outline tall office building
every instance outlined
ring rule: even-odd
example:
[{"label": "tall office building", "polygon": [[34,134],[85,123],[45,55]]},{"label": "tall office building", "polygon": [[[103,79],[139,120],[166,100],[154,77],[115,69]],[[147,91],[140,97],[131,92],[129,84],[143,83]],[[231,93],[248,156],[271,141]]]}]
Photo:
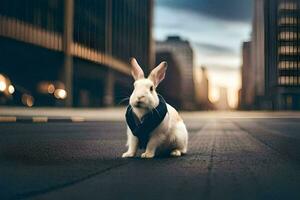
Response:
[{"label": "tall office building", "polygon": [[220,93],[219,99],[214,105],[217,110],[230,110],[230,108],[228,100],[228,92],[227,88],[223,87],[220,87],[219,90],[219,95]]},{"label": "tall office building", "polygon": [[[152,46],[152,30],[153,0],[28,0],[24,1],[12,0],[0,0],[0,73],[4,74],[11,79],[12,83],[26,89],[36,98],[36,105],[52,105],[60,101],[69,106],[90,106],[113,105],[118,97],[124,98],[130,93],[132,80],[130,76],[129,58],[135,56],[145,71],[154,64]],[[57,99],[55,95],[56,89],[60,89],[60,94],[64,94],[65,99]],[[52,102],[51,97],[56,100]]]},{"label": "tall office building", "polygon": [[256,53],[251,50],[251,42],[244,42],[242,48],[243,63],[242,66],[242,80],[241,97],[240,101],[242,110],[243,109],[253,109],[255,104],[255,83],[256,81],[255,76],[256,78],[255,69],[252,63],[252,53]]},{"label": "tall office building", "polygon": [[177,92],[180,90],[181,86],[181,78],[179,66],[175,56],[171,53],[171,52],[167,51],[156,52],[156,65],[165,60],[168,64],[167,72],[165,78],[162,83],[158,86],[157,90],[159,94],[160,94],[165,98],[168,103],[177,109],[181,109],[183,104],[184,99],[180,92]]},{"label": "tall office building", "polygon": [[180,93],[183,98],[182,103],[182,107],[185,109],[191,109],[195,108],[195,96],[193,72],[194,63],[193,56],[193,50],[191,46],[188,41],[184,40],[183,40],[178,36],[170,36],[164,41],[160,41],[156,42],[156,52],[168,51],[172,53],[176,60],[177,60],[180,72],[180,76],[181,86],[178,92],[181,92]]},{"label": "tall office building", "polygon": [[210,102],[209,97],[209,81],[208,77],[207,68],[203,66],[197,69],[195,73],[197,73],[197,77],[195,86],[197,89],[195,93],[196,97],[196,99],[197,107],[202,110],[211,110],[214,108],[212,103]]},{"label": "tall office building", "polygon": [[[271,108],[276,110],[289,109],[300,109],[300,25],[300,0],[256,0],[256,7],[257,17],[254,18],[254,31],[253,35],[254,41],[253,51],[260,49],[264,50],[263,54],[256,54],[253,58],[255,63],[256,75],[261,76],[260,72],[264,71],[264,98],[259,100],[260,102],[261,108]],[[257,81],[256,84],[256,88],[262,87],[261,82]],[[259,90],[257,90],[257,95],[260,95]],[[264,23],[262,27],[260,20]],[[260,65],[264,62],[264,66]],[[263,16],[261,13],[263,10]],[[259,57],[263,55],[263,58]]]},{"label": "tall office building", "polygon": [[300,109],[300,30],[300,0],[266,0],[265,5],[265,44],[266,86],[266,96],[268,100],[272,102],[272,107],[275,109]]},{"label": "tall office building", "polygon": [[[255,100],[256,104],[260,104],[263,103],[263,98],[265,94],[265,42],[264,44],[265,38],[265,34],[264,11],[264,0],[255,0],[254,6],[253,25],[252,35],[251,42],[251,60],[253,71],[255,75],[252,80],[255,84],[255,97],[253,97]],[[256,105],[256,107],[259,107],[263,105],[261,105]]]}]

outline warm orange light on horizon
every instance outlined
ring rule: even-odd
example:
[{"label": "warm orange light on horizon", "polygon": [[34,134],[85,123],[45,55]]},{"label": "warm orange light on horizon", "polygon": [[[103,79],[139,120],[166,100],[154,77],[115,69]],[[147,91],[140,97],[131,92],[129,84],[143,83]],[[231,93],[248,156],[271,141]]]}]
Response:
[{"label": "warm orange light on horizon", "polygon": [[231,108],[236,108],[238,104],[238,92],[241,87],[241,80],[240,71],[239,69],[226,71],[222,70],[208,69],[208,77],[210,85],[209,86],[209,100],[213,103],[217,102],[219,100],[220,96],[219,91],[220,93],[220,87],[223,87],[227,89],[227,95],[228,103]]}]

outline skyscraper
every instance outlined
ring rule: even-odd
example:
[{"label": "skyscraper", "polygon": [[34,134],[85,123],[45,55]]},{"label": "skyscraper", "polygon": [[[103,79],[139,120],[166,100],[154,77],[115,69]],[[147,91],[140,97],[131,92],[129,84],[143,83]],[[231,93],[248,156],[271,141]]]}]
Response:
[{"label": "skyscraper", "polygon": [[219,99],[215,104],[216,109],[219,110],[230,110],[230,107],[228,101],[228,92],[227,88],[223,87],[220,87],[219,90],[219,95],[220,93]]},{"label": "skyscraper", "polygon": [[156,51],[159,52],[165,51],[171,52],[178,63],[180,74],[181,87],[179,89],[182,97],[183,97],[182,103],[182,107],[186,109],[193,109],[195,106],[195,96],[193,72],[194,64],[193,50],[191,46],[188,41],[183,40],[178,36],[169,36],[166,41],[158,41],[156,44]]},{"label": "skyscraper", "polygon": [[[253,50],[254,54],[253,59],[257,76],[261,76],[263,71],[264,78],[256,79],[256,96],[264,95],[263,99],[258,100],[262,108],[271,108],[276,110],[287,109],[300,109],[300,25],[300,0],[256,0],[254,24],[253,41]],[[262,85],[264,85],[264,90],[262,93]],[[264,49],[263,53],[258,49]],[[264,84],[259,80],[264,80]],[[260,23],[262,19],[263,25]]]},{"label": "skyscraper", "polygon": [[242,72],[242,82],[241,97],[240,102],[241,100],[241,108],[246,109],[252,109],[254,108],[255,98],[255,81],[256,83],[255,74],[255,69],[251,61],[252,55],[252,53],[256,53],[251,50],[251,42],[245,42],[243,43],[242,52],[243,59]]},{"label": "skyscraper", "polygon": [[214,108],[212,103],[209,100],[209,81],[208,77],[207,68],[203,66],[197,69],[195,73],[197,73],[197,77],[195,87],[197,88],[196,92],[195,96],[196,94],[197,107],[202,110],[211,110]]},{"label": "skyscraper", "polygon": [[[262,100],[265,94],[265,40],[265,36],[264,9],[264,0],[255,0],[254,6],[253,25],[252,35],[251,42],[251,61],[253,69],[253,74],[254,72],[255,76],[252,80],[254,82],[255,86],[254,85],[255,93],[255,100],[256,104],[260,104],[264,102]],[[261,105],[256,105],[256,107],[259,107],[263,105]]]},{"label": "skyscraper", "polygon": [[154,64],[152,46],[152,26],[153,4],[152,0],[60,0],[29,0],[25,1],[11,0],[0,0],[0,72],[8,76],[14,83],[30,90],[37,100],[37,104],[46,105],[50,103],[49,99],[44,101],[39,96],[54,96],[46,91],[44,95],[36,88],[43,88],[44,84],[55,87],[57,81],[67,94],[65,100],[59,99],[70,106],[89,106],[112,105],[117,101],[116,97],[128,95],[132,86],[130,74],[129,57],[136,57],[145,71]]},{"label": "skyscraper", "polygon": [[179,66],[175,56],[170,52],[168,51],[161,51],[156,53],[156,64],[157,66],[160,62],[165,61],[168,63],[168,66],[165,78],[158,88],[158,92],[165,98],[168,103],[177,109],[181,109],[183,104],[184,99],[180,92],[177,92],[180,90],[181,86],[181,76]]}]

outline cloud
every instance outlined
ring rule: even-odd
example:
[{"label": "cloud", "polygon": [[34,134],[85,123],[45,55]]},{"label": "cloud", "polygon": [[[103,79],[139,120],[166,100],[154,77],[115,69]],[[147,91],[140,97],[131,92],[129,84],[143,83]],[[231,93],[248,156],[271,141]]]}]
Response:
[{"label": "cloud", "polygon": [[207,43],[193,42],[193,46],[195,46],[200,51],[204,51],[208,54],[213,55],[217,54],[228,55],[235,55],[237,54],[234,49],[226,46],[217,45],[209,43]]},{"label": "cloud", "polygon": [[240,68],[237,68],[229,66],[225,66],[221,64],[215,64],[208,66],[204,64],[201,66],[207,67],[210,71],[215,72],[240,72]]},{"label": "cloud", "polygon": [[234,68],[236,69],[240,67],[241,59],[240,54],[241,46],[241,42],[248,39],[251,28],[251,23],[243,23],[236,21],[225,21],[199,13],[192,12],[188,10],[171,7],[156,5],[155,12],[155,19],[154,36],[156,40],[165,40],[166,37],[170,35],[179,35],[184,39],[190,41],[195,51],[195,63],[197,66],[204,65],[209,68]]},{"label": "cloud", "polygon": [[207,15],[207,16],[217,18],[221,20],[232,21],[251,23],[252,14],[253,0],[157,0],[156,2],[157,6],[165,6],[180,9],[187,10],[196,13]]}]

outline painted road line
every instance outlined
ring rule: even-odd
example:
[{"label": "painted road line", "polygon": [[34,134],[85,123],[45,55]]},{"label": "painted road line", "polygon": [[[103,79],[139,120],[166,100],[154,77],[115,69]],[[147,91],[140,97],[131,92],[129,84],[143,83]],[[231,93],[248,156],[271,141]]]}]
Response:
[{"label": "painted road line", "polygon": [[71,121],[74,122],[82,122],[86,121],[85,118],[81,117],[71,117]]},{"label": "painted road line", "polygon": [[0,122],[16,122],[17,120],[17,118],[13,116],[0,116]]},{"label": "painted road line", "polygon": [[[11,122],[18,123],[78,123],[91,122],[110,121],[116,121],[115,119],[111,118],[93,118],[78,116],[70,116],[66,117],[56,116],[0,116],[0,123],[7,123]],[[117,121],[123,121],[122,119],[118,119]]]},{"label": "painted road line", "polygon": [[37,123],[44,123],[48,122],[48,117],[32,117],[32,122]]}]

